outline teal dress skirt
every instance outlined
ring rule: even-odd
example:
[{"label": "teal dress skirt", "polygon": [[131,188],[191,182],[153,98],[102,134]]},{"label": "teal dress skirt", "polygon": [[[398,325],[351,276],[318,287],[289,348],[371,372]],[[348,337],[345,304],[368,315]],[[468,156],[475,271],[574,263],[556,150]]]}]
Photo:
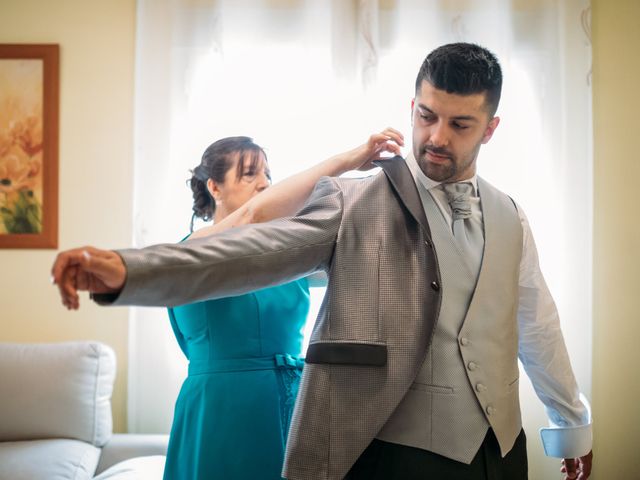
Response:
[{"label": "teal dress skirt", "polygon": [[301,280],[239,296],[199,302],[169,309],[170,320],[179,344],[189,361],[189,373],[183,384],[176,403],[164,475],[164,480],[207,480],[212,479],[257,480],[280,479],[288,430],[304,362],[300,357],[303,339],[303,330],[309,308],[309,292],[307,279]]}]

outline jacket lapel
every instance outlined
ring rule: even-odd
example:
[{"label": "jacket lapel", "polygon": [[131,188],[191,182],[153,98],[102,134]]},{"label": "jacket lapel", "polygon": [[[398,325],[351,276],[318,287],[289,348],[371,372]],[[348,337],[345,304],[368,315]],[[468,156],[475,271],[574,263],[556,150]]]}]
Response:
[{"label": "jacket lapel", "polygon": [[403,158],[398,156],[391,159],[378,161],[374,162],[375,165],[381,167],[400,200],[421,227],[426,237],[431,241],[430,229],[415,182],[411,173]]}]

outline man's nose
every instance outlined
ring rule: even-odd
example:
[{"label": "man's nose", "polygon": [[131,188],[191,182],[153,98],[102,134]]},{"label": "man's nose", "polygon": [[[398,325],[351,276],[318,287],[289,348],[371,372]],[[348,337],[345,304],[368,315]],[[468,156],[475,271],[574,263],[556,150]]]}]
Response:
[{"label": "man's nose", "polygon": [[433,145],[437,147],[446,147],[449,142],[449,134],[447,126],[442,122],[438,121],[433,127],[430,140]]}]

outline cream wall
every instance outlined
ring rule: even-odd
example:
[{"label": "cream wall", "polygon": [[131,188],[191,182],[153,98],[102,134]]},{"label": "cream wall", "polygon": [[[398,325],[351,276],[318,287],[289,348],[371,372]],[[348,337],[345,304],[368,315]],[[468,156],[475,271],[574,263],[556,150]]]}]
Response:
[{"label": "cream wall", "polygon": [[[0,43],[58,43],[60,47],[60,166],[59,249],[86,244],[93,244],[112,247],[131,245],[133,130],[133,78],[135,27],[135,0],[88,1],[84,0],[49,1],[43,0],[0,0]],[[85,299],[81,311],[69,312],[59,304],[56,290],[49,282],[49,270],[56,252],[52,250],[14,250],[0,250],[0,341],[21,342],[48,342],[83,339],[95,339],[111,345],[116,351],[119,364],[113,400],[114,430],[126,430],[127,310],[98,308]]]},{"label": "cream wall", "polygon": [[640,282],[637,277],[640,270],[640,205],[638,181],[640,177],[640,161],[638,149],[640,134],[640,80],[640,0],[592,0],[594,155],[594,288],[593,391],[595,475],[596,479],[640,478],[640,456],[637,451],[640,440],[640,375],[637,369],[640,358]]}]

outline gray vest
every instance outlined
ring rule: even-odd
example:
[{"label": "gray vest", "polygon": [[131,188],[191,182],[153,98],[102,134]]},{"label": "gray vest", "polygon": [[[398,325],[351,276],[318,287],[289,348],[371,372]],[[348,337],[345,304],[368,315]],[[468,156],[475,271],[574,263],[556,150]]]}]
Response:
[{"label": "gray vest", "polygon": [[489,426],[494,429],[503,457],[512,447],[521,427],[518,387],[518,333],[517,320],[519,268],[522,251],[522,229],[517,211],[511,199],[478,177],[478,188],[482,206],[485,244],[480,272],[473,272],[460,256],[450,229],[430,194],[417,182],[431,231],[441,275],[442,301],[433,339],[422,366],[411,387],[377,436],[381,440],[424,449],[464,463],[470,463],[481,445]]}]

